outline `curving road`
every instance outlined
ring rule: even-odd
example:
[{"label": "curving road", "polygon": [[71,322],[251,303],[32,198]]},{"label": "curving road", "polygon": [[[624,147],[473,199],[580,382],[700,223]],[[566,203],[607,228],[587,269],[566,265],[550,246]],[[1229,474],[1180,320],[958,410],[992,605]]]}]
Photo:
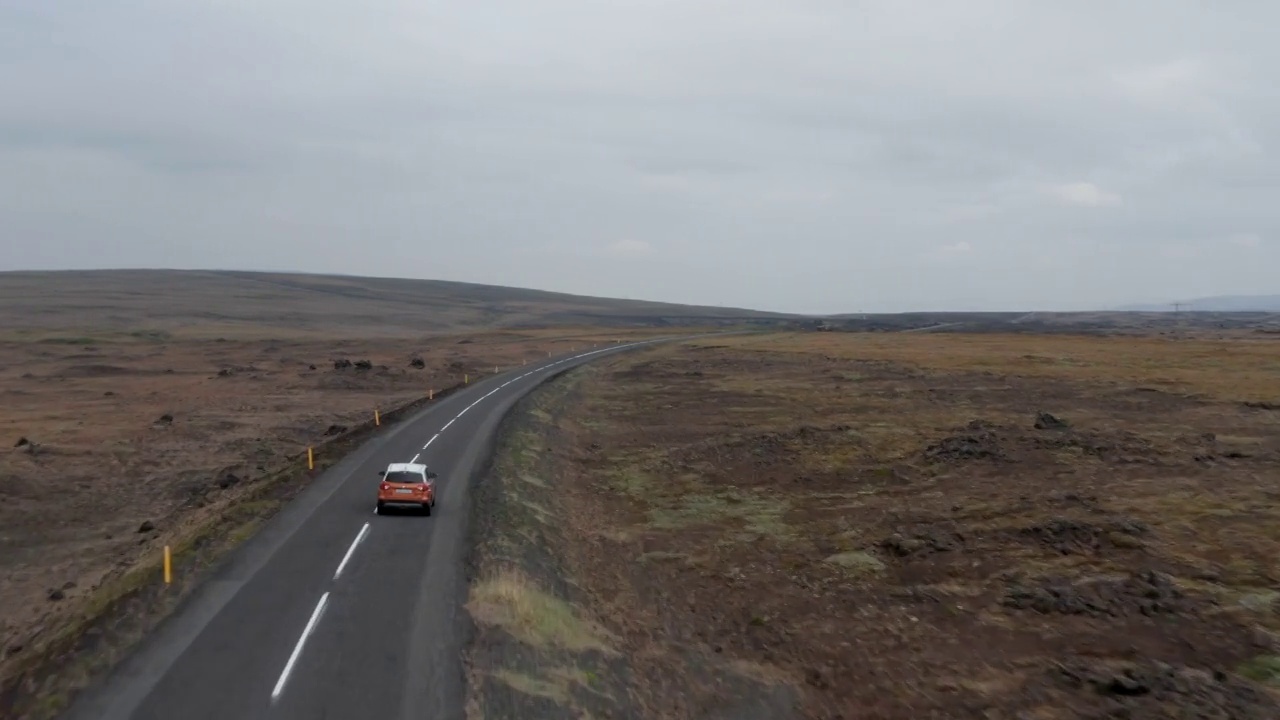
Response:
[{"label": "curving road", "polygon": [[[241,548],[98,687],[83,693],[65,716],[74,720],[276,720],[464,718],[464,674],[459,658],[464,640],[459,615],[467,590],[463,573],[470,480],[490,451],[499,421],[518,399],[555,373],[603,356],[663,340],[602,347],[479,381],[382,433],[322,475]],[[389,463],[415,460],[438,472],[438,503],[430,518],[414,514],[377,516],[373,513],[377,473]]]}]

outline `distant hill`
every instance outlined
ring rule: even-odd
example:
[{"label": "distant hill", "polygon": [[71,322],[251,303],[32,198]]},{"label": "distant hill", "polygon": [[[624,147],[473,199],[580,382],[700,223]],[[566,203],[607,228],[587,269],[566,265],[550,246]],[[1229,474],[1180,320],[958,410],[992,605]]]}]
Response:
[{"label": "distant hill", "polygon": [[248,325],[309,330],[339,328],[370,333],[425,332],[560,325],[633,326],[721,325],[748,322],[775,324],[798,316],[751,310],[605,298],[451,281],[232,271],[98,270],[78,271],[0,272],[0,327],[16,329],[68,328],[127,329],[142,326],[164,328],[191,325]]},{"label": "distant hill", "polygon": [[406,332],[433,333],[557,326],[635,327],[758,326],[855,331],[1030,332],[1129,331],[1196,324],[1215,328],[1280,327],[1280,296],[1224,296],[1188,301],[1186,308],[1200,312],[1175,316],[1172,305],[1135,305],[1121,310],[1095,313],[959,312],[805,315],[588,296],[452,281],[239,271],[96,270],[82,271],[0,272],[0,329],[14,331],[65,330],[126,331],[199,327],[217,335],[224,328],[270,335],[273,327],[320,334],[402,335]]},{"label": "distant hill", "polygon": [[1100,312],[921,312],[890,314],[851,314],[812,319],[798,324],[817,329],[859,332],[1032,333],[1144,334],[1195,329],[1212,331],[1237,330],[1253,330],[1270,333],[1280,332],[1280,312],[1250,311],[1208,311],[1193,313],[1182,313],[1147,311],[1104,311]]},{"label": "distant hill", "polygon": [[[1200,298],[1191,300],[1179,301],[1179,309],[1183,311],[1208,312],[1280,312],[1280,295],[1243,295],[1239,296],[1217,296]],[[1125,312],[1174,312],[1176,307],[1171,303],[1164,304],[1138,304],[1121,307],[1115,310]]]}]

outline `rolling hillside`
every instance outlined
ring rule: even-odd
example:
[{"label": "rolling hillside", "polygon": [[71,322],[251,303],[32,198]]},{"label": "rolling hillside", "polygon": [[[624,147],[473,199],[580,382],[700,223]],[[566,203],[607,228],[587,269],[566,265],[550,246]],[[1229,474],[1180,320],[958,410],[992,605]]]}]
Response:
[{"label": "rolling hillside", "polygon": [[352,277],[346,276],[226,271],[106,270],[0,273],[0,320],[5,328],[19,330],[85,328],[100,330],[129,330],[141,326],[165,329],[192,325],[286,327],[293,330],[354,329],[371,334],[403,332],[406,328],[424,332],[559,325],[630,326],[695,325],[785,321],[796,316],[748,310],[602,298],[450,281]]}]

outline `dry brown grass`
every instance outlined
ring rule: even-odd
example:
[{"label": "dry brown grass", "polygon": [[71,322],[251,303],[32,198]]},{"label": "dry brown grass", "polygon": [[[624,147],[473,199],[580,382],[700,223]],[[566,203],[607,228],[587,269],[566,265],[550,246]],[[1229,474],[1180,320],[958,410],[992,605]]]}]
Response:
[{"label": "dry brown grass", "polygon": [[737,336],[698,343],[702,345],[722,345],[750,352],[786,352],[844,360],[878,360],[938,372],[981,372],[1012,376],[1063,379],[1106,384],[1148,386],[1176,392],[1202,394],[1215,399],[1280,403],[1280,337],[1242,334],[1232,339],[1173,339],[1153,336],[1117,337],[1081,335],[967,334],[898,334],[779,333],[759,336]]},{"label": "dry brown grass", "polygon": [[571,651],[595,650],[610,653],[609,633],[591,621],[582,617],[566,602],[552,596],[540,588],[531,578],[514,568],[503,568],[495,571],[472,586],[467,607],[472,616],[479,622],[500,626],[524,643],[537,648],[558,648]]}]

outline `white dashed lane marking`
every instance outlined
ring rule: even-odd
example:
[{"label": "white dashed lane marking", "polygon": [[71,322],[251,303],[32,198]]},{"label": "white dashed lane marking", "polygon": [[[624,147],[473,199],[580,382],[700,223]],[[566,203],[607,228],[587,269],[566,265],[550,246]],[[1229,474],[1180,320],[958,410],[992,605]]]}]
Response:
[{"label": "white dashed lane marking", "polygon": [[282,693],[292,671],[301,653],[306,641],[313,632],[326,606],[330,594],[326,591],[321,597],[311,617],[303,631],[272,692],[271,698],[274,703]]},{"label": "white dashed lane marking", "polygon": [[[654,340],[606,348],[584,353],[560,360],[527,372],[517,377],[506,381],[469,405],[450,420],[424,444],[423,450],[427,449],[441,434],[473,407],[513,383],[562,364],[598,353],[658,342]],[[271,694],[271,699],[273,703],[280,697],[308,638],[312,635],[327,605],[330,592],[325,592],[320,598],[307,624],[297,642]],[[338,580],[357,549],[370,532],[370,524],[366,522],[352,542],[337,568],[333,577],[334,582]],[[417,462],[421,453],[415,455],[411,462]]]},{"label": "white dashed lane marking", "polygon": [[355,538],[338,566],[332,579],[337,580],[357,548],[369,532],[370,524],[366,522]]},{"label": "white dashed lane marking", "polygon": [[[423,446],[423,450],[427,449],[440,435],[470,410],[485,400],[501,390],[516,382],[561,364],[599,353],[646,344],[648,342],[642,342],[604,348],[562,359],[529,371],[517,377],[509,379],[476,400],[461,411],[442,426],[440,430],[431,437]],[[415,456],[413,462],[417,462],[418,456]]]}]

